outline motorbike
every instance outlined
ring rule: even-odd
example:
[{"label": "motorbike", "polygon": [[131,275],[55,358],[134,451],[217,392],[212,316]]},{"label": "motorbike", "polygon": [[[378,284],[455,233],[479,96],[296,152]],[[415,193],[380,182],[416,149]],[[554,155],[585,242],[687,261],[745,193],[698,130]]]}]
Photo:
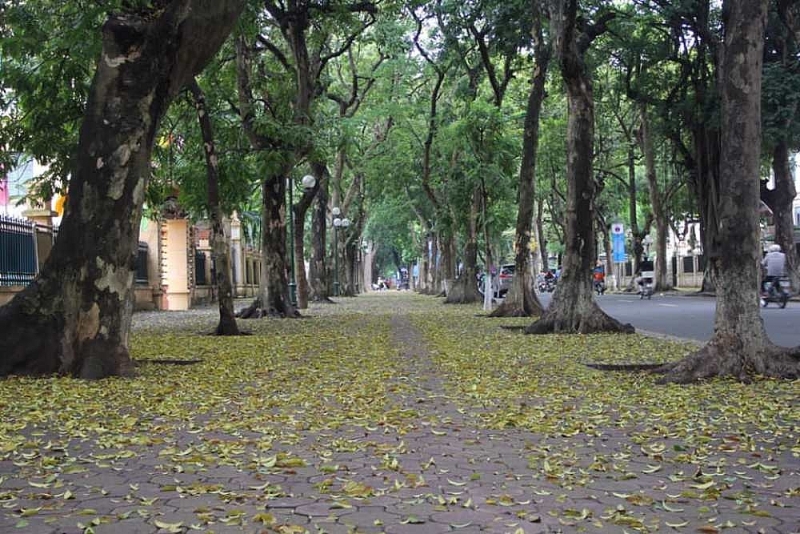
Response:
[{"label": "motorbike", "polygon": [[597,295],[599,296],[603,294],[605,290],[605,285],[604,281],[599,280],[595,280],[593,283],[593,288]]},{"label": "motorbike", "polygon": [[760,298],[760,303],[762,307],[767,307],[769,303],[777,303],[781,309],[785,308],[790,296],[789,291],[791,286],[789,278],[780,278],[774,283],[765,280],[762,284],[762,290]]},{"label": "motorbike", "polygon": [[641,279],[640,286],[641,284],[640,300],[646,298],[650,300],[654,292],[654,271],[641,271]]},{"label": "motorbike", "polygon": [[540,293],[549,292],[553,292],[556,287],[556,283],[555,278],[545,278],[543,277],[538,280],[537,284],[537,288]]}]

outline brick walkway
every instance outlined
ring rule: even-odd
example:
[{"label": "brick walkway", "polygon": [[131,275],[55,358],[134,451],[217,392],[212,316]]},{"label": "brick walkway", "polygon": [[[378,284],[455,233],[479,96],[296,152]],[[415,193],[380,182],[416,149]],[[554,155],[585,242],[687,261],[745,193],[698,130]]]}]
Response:
[{"label": "brick walkway", "polygon": [[[105,470],[93,471],[95,464],[87,461],[86,468],[59,473],[53,480],[19,478],[26,466],[0,460],[0,532],[68,533],[257,532],[345,534],[355,532],[406,534],[495,532],[499,533],[580,532],[713,532],[800,533],[800,469],[797,445],[769,463],[780,466],[783,476],[772,481],[772,466],[745,469],[744,464],[758,463],[754,455],[742,455],[742,480],[751,478],[741,495],[770,513],[745,514],[736,499],[709,500],[703,505],[680,496],[682,492],[703,492],[712,485],[695,482],[674,464],[675,485],[664,483],[671,473],[657,472],[624,429],[604,428],[595,440],[575,442],[568,437],[544,437],[520,429],[488,430],[480,427],[476,414],[461,409],[448,397],[419,331],[402,315],[391,317],[392,338],[402,357],[403,369],[389,386],[391,411],[415,415],[411,426],[393,426],[391,417],[374,427],[348,424],[320,432],[300,432],[296,443],[275,445],[269,456],[260,456],[246,434],[241,444],[253,458],[248,469],[197,459],[205,467],[178,472],[166,469],[164,457],[157,447],[144,448],[129,459],[117,458]],[[545,450],[564,463],[558,467],[571,478],[545,476],[536,453]],[[202,430],[194,429],[175,436],[174,454],[190,454]],[[69,451],[52,451],[54,456],[68,454],[102,459],[103,449],[82,444]],[[636,476],[613,471],[614,461],[623,459]],[[590,469],[592,462],[610,467]],[[283,446],[292,456],[278,454]],[[207,442],[215,436],[201,435]]]}]

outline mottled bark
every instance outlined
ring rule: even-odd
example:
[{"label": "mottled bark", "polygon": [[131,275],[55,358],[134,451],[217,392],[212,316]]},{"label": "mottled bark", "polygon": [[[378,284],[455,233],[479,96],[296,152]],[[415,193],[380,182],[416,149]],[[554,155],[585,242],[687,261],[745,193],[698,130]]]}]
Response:
[{"label": "mottled bark", "polygon": [[478,291],[477,280],[478,229],[478,216],[481,199],[480,192],[477,187],[473,193],[468,221],[467,241],[465,245],[462,271],[449,290],[444,303],[451,304],[477,303],[482,301],[482,297]]},{"label": "mottled bark", "polygon": [[[591,78],[585,65],[583,56],[591,41],[588,34],[578,35],[577,16],[577,0],[562,0],[554,15],[558,54],[568,98],[567,155],[567,191],[565,251],[562,263],[562,273],[551,304],[541,318],[525,329],[528,334],[558,333],[633,332],[632,325],[623,325],[603,312],[593,299],[591,275],[596,256],[596,244],[594,232],[594,202],[596,186],[593,175],[594,107]],[[583,30],[596,35],[601,33],[600,22]]]},{"label": "mottled bark", "polygon": [[219,335],[240,335],[235,316],[233,297],[233,287],[231,279],[230,247],[224,230],[222,209],[220,205],[218,171],[218,160],[216,152],[212,122],[208,113],[205,95],[196,80],[192,80],[189,85],[194,101],[200,127],[206,163],[208,211],[211,224],[211,237],[212,257],[215,268],[214,283],[217,289],[219,310],[219,320],[215,333]]},{"label": "mottled bark", "polygon": [[541,15],[537,8],[535,23],[535,53],[536,61],[528,100],[524,125],[522,155],[518,187],[518,208],[515,233],[515,272],[511,287],[507,293],[504,301],[489,317],[526,316],[541,315],[544,310],[534,291],[532,273],[530,263],[530,249],[535,191],[535,175],[539,136],[539,120],[541,109],[545,96],[545,84],[551,52],[549,44],[544,42],[541,27]]},{"label": "mottled bark", "polygon": [[0,375],[59,373],[88,379],[130,374],[132,368],[128,345],[133,299],[132,288],[142,206],[149,173],[152,145],[160,121],[177,92],[205,66],[224,41],[243,6],[242,1],[175,0],[162,9],[110,15],[104,25],[101,57],[94,77],[81,130],[69,192],[69,203],[53,250],[36,280],[0,310]]},{"label": "mottled bark", "polygon": [[305,220],[307,211],[312,205],[314,199],[320,187],[321,178],[315,174],[320,171],[320,165],[312,165],[312,169],[316,171],[314,174],[315,180],[314,187],[303,190],[300,200],[291,207],[293,211],[293,227],[292,232],[295,272],[297,304],[298,309],[307,309],[310,290],[305,268]]},{"label": "mottled bark", "polygon": [[761,139],[760,103],[763,38],[768,0],[730,0],[725,2],[725,39],[721,46],[719,85],[721,103],[720,186],[713,207],[719,222],[715,235],[715,245],[719,253],[712,256],[718,278],[714,334],[708,344],[699,351],[676,363],[662,367],[664,382],[691,382],[715,376],[727,376],[746,381],[754,374],[797,379],[800,375],[800,349],[786,350],[772,345],[765,332],[758,305],[758,262],[760,258],[758,210],[759,193],[758,181]]},{"label": "mottled bark", "polygon": [[327,167],[316,163],[312,163],[312,169],[319,182],[319,189],[317,193],[312,216],[312,229],[311,233],[312,247],[312,257],[309,270],[311,301],[318,303],[333,303],[330,299],[331,291],[328,283],[327,264],[327,225],[329,173]]},{"label": "mottled bark", "polygon": [[655,153],[647,106],[640,103],[640,113],[641,127],[639,133],[639,141],[645,162],[645,171],[649,189],[649,195],[652,214],[656,226],[655,257],[655,291],[661,291],[671,289],[666,250],[668,230],[668,222],[667,215],[662,202],[662,193],[659,188],[657,177],[655,159]]},{"label": "mottled bark", "polygon": [[286,194],[286,175],[290,170],[286,168],[262,181],[261,191],[262,195],[261,218],[263,222],[261,236],[261,253],[262,267],[260,271],[259,289],[258,294],[252,303],[238,314],[241,318],[277,317],[281,318],[301,316],[290,300],[287,258]]},{"label": "mottled bark", "polygon": [[543,214],[544,203],[540,201],[536,203],[536,216],[534,224],[536,225],[536,234],[538,241],[538,245],[539,253],[541,258],[542,272],[548,271],[549,267],[548,263],[549,261],[548,256],[546,235],[544,231],[544,212]]}]

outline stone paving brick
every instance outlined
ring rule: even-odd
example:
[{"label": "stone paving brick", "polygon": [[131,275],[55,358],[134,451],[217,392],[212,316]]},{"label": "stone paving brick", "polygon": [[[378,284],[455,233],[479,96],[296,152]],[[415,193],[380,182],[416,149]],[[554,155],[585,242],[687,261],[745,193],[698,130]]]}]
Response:
[{"label": "stone paving brick", "polygon": [[385,532],[388,534],[438,534],[452,531],[451,527],[438,523],[426,522],[419,524],[393,524],[385,526]]},{"label": "stone paving brick", "polygon": [[[688,524],[674,531],[690,533],[713,524],[730,533],[800,534],[796,519],[800,503],[795,495],[800,464],[789,446],[769,457],[758,450],[738,449],[735,441],[709,436],[680,438],[654,434],[653,441],[633,443],[652,429],[627,422],[615,429],[613,420],[629,416],[607,408],[608,421],[585,425],[577,435],[540,435],[519,428],[483,429],[480,421],[492,408],[460,410],[458,397],[445,393],[441,375],[421,336],[407,318],[393,316],[391,346],[400,352],[402,371],[390,380],[386,411],[394,417],[404,409],[409,416],[398,426],[346,421],[339,428],[312,429],[301,410],[289,410],[299,423],[285,430],[178,431],[155,446],[129,448],[136,454],[130,458],[103,460],[109,467],[99,469],[93,461],[78,464],[87,471],[61,475],[59,492],[71,490],[74,500],[41,499],[42,490],[28,485],[45,479],[35,468],[0,460],[0,472],[19,475],[0,482],[0,533],[83,534],[77,522],[89,523],[94,516],[78,514],[88,507],[116,522],[97,526],[94,532],[116,534],[158,534],[154,522],[197,524],[205,531],[220,533],[273,533],[282,526],[302,527],[311,533],[350,534],[353,530],[370,534],[487,533],[616,533],[636,531],[625,522],[639,517],[651,531],[672,531],[665,523]],[[180,451],[196,446],[211,451],[215,445],[242,441],[242,452],[232,459],[241,465],[214,465],[213,455],[202,467],[182,462],[179,456],[158,456],[168,446]],[[680,454],[702,454],[704,464],[726,466],[727,477],[712,476],[720,495],[698,506],[698,500],[673,497],[698,488],[696,456],[685,459]],[[100,448],[94,438],[66,442],[70,456],[91,459],[116,451]],[[307,466],[279,469],[256,464],[253,458],[273,456],[282,450],[306,461]],[[334,508],[332,494],[352,482],[368,485],[373,493],[364,499],[357,495],[345,500],[352,508]],[[19,530],[15,510],[45,506]],[[68,439],[42,426],[35,430],[54,443]],[[211,417],[198,413],[183,427],[198,429]],[[796,429],[788,421],[782,431],[769,439],[788,439]],[[563,471],[557,478],[543,469],[545,457]],[[244,512],[241,525],[222,522],[237,510]],[[259,513],[275,519],[272,525],[257,524],[252,518]],[[762,517],[746,513],[747,506],[774,516]],[[321,472],[321,466],[339,465],[335,472]],[[222,492],[189,494],[217,487]],[[286,416],[270,406],[265,413]],[[776,464],[782,476],[771,481]],[[280,486],[281,496],[268,495]],[[656,473],[647,473],[655,464],[660,467]],[[527,406],[537,410],[535,398]],[[731,422],[731,435],[739,432]],[[662,452],[649,447],[660,444]]]},{"label": "stone paving brick", "polygon": [[351,514],[355,510],[352,508],[345,508],[337,507],[333,501],[317,501],[294,508],[294,514],[311,518],[318,517],[337,517]]}]

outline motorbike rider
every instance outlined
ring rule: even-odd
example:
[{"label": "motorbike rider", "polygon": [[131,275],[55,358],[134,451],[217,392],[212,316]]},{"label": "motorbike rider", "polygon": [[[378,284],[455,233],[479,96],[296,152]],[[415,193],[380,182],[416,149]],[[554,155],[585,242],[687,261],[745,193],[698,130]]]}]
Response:
[{"label": "motorbike rider", "polygon": [[600,260],[598,260],[595,267],[594,267],[592,275],[593,279],[593,284],[596,291],[600,294],[604,294],[606,288],[605,285],[605,270],[604,266]]},{"label": "motorbike rider", "polygon": [[774,295],[776,291],[780,290],[779,281],[781,277],[785,276],[785,269],[786,257],[778,244],[769,245],[768,252],[761,261],[761,265],[765,268],[764,289],[770,293],[770,295]]},{"label": "motorbike rider", "polygon": [[636,281],[639,287],[638,293],[642,293],[644,286],[645,282],[649,281],[652,282],[652,280],[644,277],[641,273],[648,272],[654,272],[654,263],[645,255],[639,265],[639,275]]}]

